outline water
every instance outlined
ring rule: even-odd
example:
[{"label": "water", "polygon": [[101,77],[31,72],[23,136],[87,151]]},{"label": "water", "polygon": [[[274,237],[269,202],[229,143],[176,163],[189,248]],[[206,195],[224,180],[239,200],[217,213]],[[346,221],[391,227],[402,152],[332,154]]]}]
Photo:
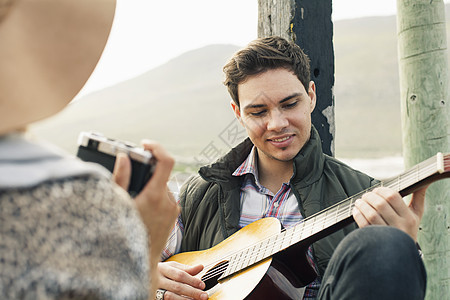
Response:
[{"label": "water", "polygon": [[381,180],[396,176],[400,174],[404,171],[404,161],[403,157],[399,156],[392,157],[387,157],[371,159],[363,159],[359,158],[351,159],[339,159],[343,162],[354,168],[367,174],[373,177]]},{"label": "water", "polygon": [[[377,179],[382,180],[396,176],[400,174],[404,171],[404,162],[403,157],[399,156],[395,156],[391,157],[387,157],[368,159],[357,158],[351,159],[338,159],[355,169],[365,173]],[[177,198],[182,185],[188,178],[192,173],[185,172],[181,172],[172,175],[168,184],[169,188],[173,193],[176,198]]]}]

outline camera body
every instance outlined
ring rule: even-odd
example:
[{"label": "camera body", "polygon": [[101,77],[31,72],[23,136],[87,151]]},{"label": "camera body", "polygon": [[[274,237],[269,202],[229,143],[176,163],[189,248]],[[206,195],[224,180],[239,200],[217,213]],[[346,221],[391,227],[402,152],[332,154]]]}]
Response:
[{"label": "camera body", "polygon": [[101,134],[92,132],[81,132],[78,139],[78,147],[77,156],[84,161],[97,163],[103,166],[111,172],[113,171],[117,154],[124,153],[128,155],[131,160],[132,172],[128,191],[131,196],[137,195],[142,189],[151,177],[154,171],[156,164],[156,160],[152,153],[131,143],[112,139],[106,137]]}]

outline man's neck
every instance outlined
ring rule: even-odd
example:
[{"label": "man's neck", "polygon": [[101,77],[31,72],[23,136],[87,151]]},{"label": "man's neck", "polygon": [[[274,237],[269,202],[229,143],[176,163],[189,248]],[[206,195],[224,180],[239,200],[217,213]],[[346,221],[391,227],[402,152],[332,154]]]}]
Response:
[{"label": "man's neck", "polygon": [[293,173],[293,161],[281,161],[273,159],[274,158],[261,157],[258,155],[257,163],[258,167],[258,174],[259,180],[262,185],[267,188],[275,194],[281,188],[283,183],[288,183]]}]

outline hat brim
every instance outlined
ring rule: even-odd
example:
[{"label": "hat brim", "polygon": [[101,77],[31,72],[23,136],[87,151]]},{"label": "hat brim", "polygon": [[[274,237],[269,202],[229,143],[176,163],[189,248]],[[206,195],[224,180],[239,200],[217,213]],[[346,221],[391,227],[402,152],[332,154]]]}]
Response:
[{"label": "hat brim", "polygon": [[116,3],[114,0],[17,0],[0,23],[0,135],[23,127],[30,123],[44,118],[53,115],[67,105],[76,95],[86,82],[94,69],[102,53],[107,41],[113,21]]}]

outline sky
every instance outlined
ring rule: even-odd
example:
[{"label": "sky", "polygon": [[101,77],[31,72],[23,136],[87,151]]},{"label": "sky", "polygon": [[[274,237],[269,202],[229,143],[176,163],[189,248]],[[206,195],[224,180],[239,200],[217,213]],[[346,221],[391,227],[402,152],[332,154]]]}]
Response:
[{"label": "sky", "polygon": [[[94,72],[77,98],[92,92],[140,75],[156,67],[185,52],[212,44],[233,44],[239,46],[244,46],[249,42],[257,37],[258,0],[179,0],[164,1],[156,0],[117,0],[116,14],[110,36],[101,59]],[[333,8],[332,17],[333,21],[370,16],[396,15],[396,0],[374,0],[370,1],[356,0],[332,0]],[[450,0],[445,0],[448,4]]]}]

